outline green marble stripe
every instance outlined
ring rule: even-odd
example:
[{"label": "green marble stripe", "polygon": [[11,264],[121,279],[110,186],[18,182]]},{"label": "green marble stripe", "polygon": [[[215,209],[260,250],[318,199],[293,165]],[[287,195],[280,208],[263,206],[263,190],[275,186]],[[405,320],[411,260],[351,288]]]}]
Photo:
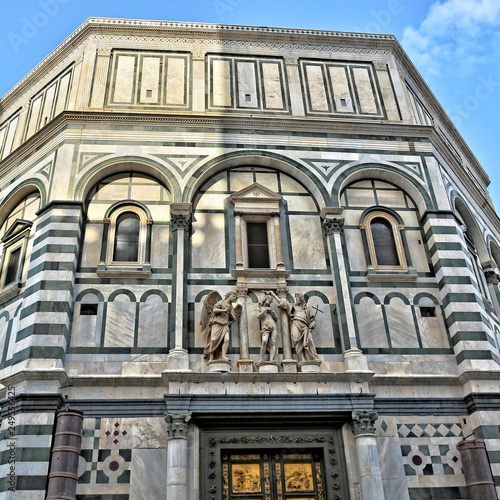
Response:
[{"label": "green marble stripe", "polygon": [[[47,476],[30,476],[32,475],[25,476],[16,474],[16,492],[27,491],[45,491],[47,486]],[[8,481],[8,477],[3,477],[5,478],[0,478],[0,491],[8,491],[8,488],[10,485]],[[38,495],[37,494],[36,498],[43,498]]]},{"label": "green marble stripe", "polygon": [[441,258],[433,265],[436,274],[441,268],[470,268],[466,259],[451,259]]},{"label": "green marble stripe", "polygon": [[63,347],[43,346],[31,346],[19,352],[15,353],[12,359],[12,365],[28,359],[58,359],[63,360],[65,355]]},{"label": "green marble stripe", "polygon": [[72,281],[51,281],[43,280],[36,283],[30,287],[25,289],[23,294],[23,298],[26,298],[41,290],[64,291],[69,291],[72,295],[74,288]]},{"label": "green marble stripe", "polygon": [[31,260],[34,260],[47,253],[69,253],[76,254],[78,247],[75,245],[65,245],[53,244],[49,244],[45,246],[38,249],[34,252],[32,252],[31,256]]},{"label": "green marble stripe", "polygon": [[73,239],[74,238],[78,239],[80,232],[79,230],[72,230],[52,229],[54,230],[49,230],[37,237],[34,241],[34,246],[38,245],[42,241],[47,238],[51,237],[58,238],[69,238]]},{"label": "green marble stripe", "polygon": [[490,463],[500,463],[500,451],[496,450],[487,450],[487,453]]},{"label": "green marble stripe", "polygon": [[443,306],[446,308],[449,304],[453,302],[458,303],[478,303],[479,299],[477,295],[473,293],[460,293],[448,292],[443,298]]},{"label": "green marble stripe", "polygon": [[459,238],[459,235],[456,228],[456,226],[453,222],[453,225],[447,226],[431,226],[425,233],[425,237],[427,241],[434,235],[441,234],[439,235],[446,234],[453,235]]},{"label": "green marble stripe", "polygon": [[[50,447],[45,448],[35,447],[27,447],[25,448],[17,446],[15,452],[16,450],[16,462],[48,462],[50,458]],[[0,453],[0,463],[7,463],[10,452],[10,450],[6,449]]]},{"label": "green marble stripe", "polygon": [[452,325],[456,322],[480,322],[484,323],[490,327],[490,321],[484,315],[479,312],[466,311],[466,312],[455,311],[450,314],[447,318],[448,327]]},{"label": "green marble stripe", "polygon": [[37,301],[24,308],[21,312],[20,317],[21,320],[29,316],[38,312],[61,313],[70,314],[71,310],[71,304],[65,301]]},{"label": "green marble stripe", "polygon": [[485,341],[489,342],[492,346],[496,346],[495,340],[491,337],[484,331],[458,331],[451,337],[451,341],[452,347],[463,341]]},{"label": "green marble stripe", "polygon": [[80,220],[80,216],[57,215],[47,217],[44,221],[38,222],[36,228],[37,232],[42,229],[48,225],[52,223],[69,223],[76,224],[78,227]]},{"label": "green marble stripe", "polygon": [[500,359],[496,356],[491,351],[479,350],[465,350],[467,351],[462,351],[456,355],[457,363],[460,364],[466,360],[486,360],[490,359],[494,360],[500,364]]},{"label": "green marble stripe", "polygon": [[65,336],[69,333],[66,324],[37,323],[36,323],[29,326],[18,331],[16,338],[17,342],[32,335],[61,335]]},{"label": "green marble stripe", "polygon": [[438,283],[440,289],[447,285],[473,285],[478,290],[477,284],[473,281],[471,277],[467,276],[444,276]]},{"label": "green marble stripe", "polygon": [[[92,285],[104,285],[108,284],[125,285],[172,285],[172,279],[147,279],[117,278],[78,278],[75,280],[75,284]],[[233,284],[237,281],[235,280],[230,284]]]},{"label": "green marble stripe", "polygon": [[46,261],[32,268],[28,272],[28,278],[35,276],[39,273],[43,271],[69,271],[74,272],[77,265],[73,262],[56,262]]},{"label": "green marble stripe", "polygon": [[[15,427],[15,436],[23,436],[30,435],[41,436],[43,435],[52,436],[54,429],[54,425],[19,425]],[[10,432],[7,428],[0,433],[0,439],[7,439],[11,437]]]},{"label": "green marble stripe", "polygon": [[435,283],[430,283],[426,282],[422,283],[414,282],[372,282],[367,280],[365,281],[356,281],[350,280],[350,284],[351,288],[372,288],[383,289],[390,288],[390,289],[403,287],[406,289],[437,289],[438,285]]},{"label": "green marble stripe", "polygon": [[469,498],[466,486],[454,487],[435,487],[409,488],[408,491],[410,500],[448,500],[465,499]]},{"label": "green marble stripe", "polygon": [[466,249],[464,245],[458,242],[436,242],[430,247],[429,252],[431,256],[435,254],[438,251],[466,251]]},{"label": "green marble stripe", "polygon": [[105,355],[112,354],[169,354],[169,348],[163,347],[70,347],[66,350],[68,354],[101,354]]},{"label": "green marble stripe", "polygon": [[474,430],[475,434],[478,439],[500,439],[500,425],[482,425],[475,429]]}]

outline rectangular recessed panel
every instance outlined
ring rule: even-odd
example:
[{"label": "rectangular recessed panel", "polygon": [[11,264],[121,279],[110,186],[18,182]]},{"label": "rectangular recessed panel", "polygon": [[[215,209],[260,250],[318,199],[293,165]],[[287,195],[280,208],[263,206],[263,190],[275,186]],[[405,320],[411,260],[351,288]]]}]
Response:
[{"label": "rectangular recessed panel", "polygon": [[[14,138],[16,132],[19,119],[19,116],[17,116],[11,120],[9,125],[7,134],[5,142],[5,146],[2,155],[2,159],[8,155],[12,150]],[[1,140],[0,145],[1,147]]]},{"label": "rectangular recessed panel", "polygon": [[307,88],[309,96],[310,106],[312,111],[329,111],[329,108],[323,75],[322,66],[318,65],[306,65],[305,68],[306,72]]},{"label": "rectangular recessed panel", "polygon": [[166,105],[185,105],[186,103],[185,93],[186,79],[186,59],[177,57],[168,57],[167,60],[166,89]]},{"label": "rectangular recessed panel", "polygon": [[52,109],[54,101],[57,86],[54,82],[54,84],[46,90],[46,94],[45,99],[41,120],[41,126],[44,126],[47,122],[51,120],[52,116]]},{"label": "rectangular recessed panel", "polygon": [[374,114],[378,114],[377,102],[374,94],[369,72],[367,68],[361,67],[354,67],[352,70],[353,75],[361,113]]},{"label": "rectangular recessed panel", "polygon": [[[2,149],[4,142],[5,137],[7,132],[7,126],[4,126],[4,127],[0,129],[0,153],[2,153]],[[3,159],[3,154],[2,157]]]},{"label": "rectangular recessed panel", "polygon": [[66,108],[66,104],[69,91],[69,87],[71,75],[70,71],[60,79],[59,87],[57,95],[57,100],[55,109],[54,116],[56,116],[62,111]]},{"label": "rectangular recessed panel", "polygon": [[31,112],[27,132],[26,137],[28,138],[32,136],[37,130],[37,126],[39,118],[42,101],[43,94],[32,101],[31,106]]},{"label": "rectangular recessed panel", "polygon": [[258,107],[258,99],[256,81],[256,66],[254,62],[245,62],[239,61],[236,63],[237,77],[238,99],[238,107],[254,108]]},{"label": "rectangular recessed panel", "polygon": [[265,109],[284,109],[284,102],[282,90],[282,81],[279,63],[263,63],[261,64],[264,89],[264,101]]},{"label": "rectangular recessed panel", "polygon": [[115,86],[112,101],[116,103],[133,103],[133,93],[135,82],[135,69],[136,57],[132,56],[118,55],[115,76]]},{"label": "rectangular recessed panel", "polygon": [[212,100],[213,106],[226,107],[232,106],[231,91],[231,62],[228,60],[212,60]]},{"label": "rectangular recessed panel", "polygon": [[346,66],[330,66],[329,70],[335,105],[337,112],[350,113],[354,112],[352,98],[348,78]]},{"label": "rectangular recessed panel", "polygon": [[159,104],[159,87],[161,63],[161,57],[157,56],[152,57],[143,57],[141,67],[141,79],[139,99],[140,103]]}]

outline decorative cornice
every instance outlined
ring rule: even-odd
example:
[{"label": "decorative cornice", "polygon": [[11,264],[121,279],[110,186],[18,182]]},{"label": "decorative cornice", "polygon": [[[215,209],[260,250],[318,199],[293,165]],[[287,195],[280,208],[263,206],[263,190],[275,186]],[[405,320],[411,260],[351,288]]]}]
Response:
[{"label": "decorative cornice", "polygon": [[164,417],[168,427],[168,438],[186,438],[188,429],[188,423],[191,418],[191,413],[166,413]]},{"label": "decorative cornice", "polygon": [[378,417],[378,413],[375,411],[371,411],[364,410],[360,411],[356,411],[352,412],[353,428],[354,434],[357,436],[368,434],[374,434],[375,430],[374,424]]}]

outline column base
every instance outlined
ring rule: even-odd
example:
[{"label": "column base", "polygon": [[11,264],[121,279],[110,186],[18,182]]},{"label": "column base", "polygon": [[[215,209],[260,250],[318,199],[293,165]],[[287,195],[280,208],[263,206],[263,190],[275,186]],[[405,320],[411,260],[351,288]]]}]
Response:
[{"label": "column base", "polygon": [[301,372],[304,373],[319,373],[321,370],[321,361],[306,361],[298,364]]},{"label": "column base", "polygon": [[283,359],[282,362],[283,372],[286,373],[297,373],[298,369],[297,368],[298,361],[291,359]]},{"label": "column base", "polygon": [[262,361],[256,363],[259,373],[278,373],[278,363],[275,361]]},{"label": "column base", "polygon": [[168,367],[166,371],[190,371],[189,366],[189,359],[188,352],[183,349],[174,349],[169,352],[168,357]]},{"label": "column base", "polygon": [[244,373],[249,373],[253,372],[253,361],[249,359],[240,359],[237,363],[239,368],[239,372]]},{"label": "column base", "polygon": [[231,370],[231,361],[229,360],[212,360],[207,363],[208,367],[208,372],[211,373],[215,373],[230,372]]}]

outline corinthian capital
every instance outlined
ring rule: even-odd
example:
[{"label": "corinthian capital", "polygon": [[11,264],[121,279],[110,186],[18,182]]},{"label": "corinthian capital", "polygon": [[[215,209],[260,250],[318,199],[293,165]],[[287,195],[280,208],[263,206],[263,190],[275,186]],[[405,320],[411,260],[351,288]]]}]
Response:
[{"label": "corinthian capital", "polygon": [[370,411],[365,410],[361,411],[353,411],[352,416],[354,431],[354,435],[369,434],[374,434],[375,430],[374,425],[375,422],[378,418],[378,413],[375,411]]},{"label": "corinthian capital", "polygon": [[168,426],[168,434],[169,438],[183,437],[187,437],[188,422],[191,418],[191,413],[165,413],[165,420]]}]

